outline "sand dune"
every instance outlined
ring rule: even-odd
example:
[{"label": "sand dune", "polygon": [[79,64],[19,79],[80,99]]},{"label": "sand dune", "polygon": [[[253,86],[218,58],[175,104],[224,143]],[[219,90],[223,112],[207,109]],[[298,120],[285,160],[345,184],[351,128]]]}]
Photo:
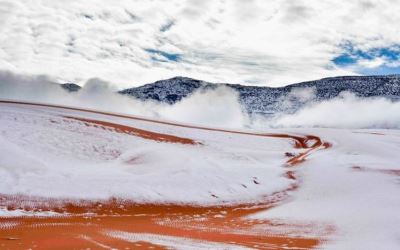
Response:
[{"label": "sand dune", "polygon": [[[348,141],[337,143],[337,136],[346,133],[334,130],[320,130],[310,131],[294,130],[290,133],[283,131],[264,132],[240,131],[201,127],[96,111],[41,104],[1,101],[0,107],[2,158],[0,162],[0,172],[6,179],[0,186],[1,197],[0,202],[0,247],[7,249],[33,248],[54,249],[90,248],[95,249],[163,249],[167,248],[186,249],[235,249],[239,247],[261,249],[308,249],[318,247],[329,248],[344,242],[356,244],[358,237],[340,239],[337,235],[346,234],[350,235],[355,232],[346,228],[346,221],[333,221],[323,215],[307,218],[303,203],[318,197],[318,186],[324,187],[320,182],[312,180],[313,176],[325,171],[319,160],[325,159],[325,164],[331,165],[348,151],[341,146]],[[399,170],[393,165],[381,169],[371,166],[355,166],[351,158],[342,158],[342,164],[353,164],[345,175],[380,173],[396,179]],[[370,137],[380,133],[372,131],[354,131],[353,135],[367,143]],[[384,134],[381,144],[399,140],[400,134],[395,133],[387,142]],[[331,170],[332,180],[341,170],[336,167]],[[355,201],[349,201],[344,198],[346,206],[357,207]],[[317,209],[322,198],[318,198],[311,207]],[[303,192],[313,187],[308,193],[311,199],[305,198]],[[335,181],[329,180],[325,182],[333,185]],[[327,200],[336,195],[326,195]],[[319,214],[312,210],[309,214]],[[287,216],[287,211],[291,211],[291,216]]]}]

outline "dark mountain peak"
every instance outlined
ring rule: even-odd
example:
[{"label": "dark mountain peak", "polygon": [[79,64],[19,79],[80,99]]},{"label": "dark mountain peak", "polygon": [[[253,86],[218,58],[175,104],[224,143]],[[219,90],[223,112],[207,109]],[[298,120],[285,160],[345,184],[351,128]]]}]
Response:
[{"label": "dark mountain peak", "polygon": [[65,84],[60,84],[61,87],[66,90],[70,92],[75,92],[80,90],[82,88],[78,85],[73,83],[63,83]]},{"label": "dark mountain peak", "polygon": [[149,97],[147,99],[151,99],[168,103],[172,104],[180,100],[193,92],[197,89],[213,85],[214,84],[209,83],[199,80],[181,76],[177,76],[169,79],[160,80],[153,83],[148,84],[138,87],[131,88],[120,91],[121,94],[125,94],[133,96],[142,100],[144,96]]},{"label": "dark mountain peak", "polygon": [[187,77],[179,76],[177,76],[172,78],[161,80],[159,80],[149,85],[167,85],[167,86],[179,84],[188,85],[201,86],[199,85],[207,84],[206,82],[199,80]]},{"label": "dark mountain peak", "polygon": [[181,81],[183,82],[187,81],[185,82],[190,81],[201,81],[193,78],[181,76],[176,76],[168,79],[166,79],[157,81],[157,82],[168,81]]}]

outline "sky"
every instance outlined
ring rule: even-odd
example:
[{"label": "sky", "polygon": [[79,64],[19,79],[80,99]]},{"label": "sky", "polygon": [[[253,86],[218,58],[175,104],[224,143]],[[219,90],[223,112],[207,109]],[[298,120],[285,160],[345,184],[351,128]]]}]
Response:
[{"label": "sky", "polygon": [[45,76],[57,82],[72,82],[82,85],[90,78],[98,78],[111,83],[122,89],[176,76],[185,76],[213,82],[224,82],[263,86],[281,86],[297,82],[342,75],[400,74],[400,0],[350,0],[346,1],[328,0],[177,0],[121,0],[117,1],[99,0],[0,0],[0,70],[25,75]]}]

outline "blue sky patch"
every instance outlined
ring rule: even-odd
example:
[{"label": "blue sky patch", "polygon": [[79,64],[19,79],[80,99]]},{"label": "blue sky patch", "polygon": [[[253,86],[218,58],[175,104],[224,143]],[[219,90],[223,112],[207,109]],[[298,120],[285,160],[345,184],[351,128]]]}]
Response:
[{"label": "blue sky patch", "polygon": [[[388,63],[392,63],[400,61],[400,45],[396,45],[389,47],[383,47],[370,49],[365,51],[360,49],[355,48],[353,44],[347,41],[342,47],[344,52],[340,55],[336,57],[331,61],[339,67],[348,67],[355,66],[358,73],[367,75],[388,74],[400,74],[400,67],[388,65],[386,64]],[[385,58],[386,63],[380,66],[373,68],[368,68],[358,65],[358,62],[362,60],[373,60],[377,58]]]},{"label": "blue sky patch", "polygon": [[145,51],[149,53],[154,55],[158,55],[166,59],[164,60],[163,60],[158,57],[151,56],[153,57],[151,58],[155,61],[167,62],[168,61],[177,62],[181,61],[182,58],[182,54],[174,53],[169,53],[164,51],[153,49],[145,49]]},{"label": "blue sky patch", "polygon": [[351,54],[345,53],[333,59],[333,61],[336,65],[343,66],[347,66],[352,65],[357,63],[357,58]]}]

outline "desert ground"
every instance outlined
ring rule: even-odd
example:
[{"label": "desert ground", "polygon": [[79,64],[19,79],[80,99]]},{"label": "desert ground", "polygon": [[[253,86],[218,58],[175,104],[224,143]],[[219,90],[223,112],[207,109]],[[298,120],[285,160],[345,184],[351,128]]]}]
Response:
[{"label": "desert ground", "polygon": [[0,210],[0,249],[253,249],[395,249],[400,240],[400,201],[399,197],[400,171],[400,131],[387,129],[339,129],[317,128],[271,129],[264,131],[212,128],[78,108],[24,102],[0,101]]}]

